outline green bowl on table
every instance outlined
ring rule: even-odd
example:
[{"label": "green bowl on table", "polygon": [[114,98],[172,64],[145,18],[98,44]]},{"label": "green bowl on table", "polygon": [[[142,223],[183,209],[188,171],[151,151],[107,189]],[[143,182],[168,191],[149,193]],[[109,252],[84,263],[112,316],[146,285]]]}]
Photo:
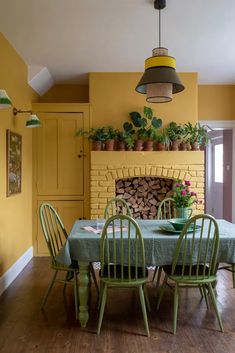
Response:
[{"label": "green bowl on table", "polygon": [[189,219],[179,218],[173,218],[175,219],[171,219],[167,221],[173,226],[175,230],[180,231],[182,230],[188,220]]}]

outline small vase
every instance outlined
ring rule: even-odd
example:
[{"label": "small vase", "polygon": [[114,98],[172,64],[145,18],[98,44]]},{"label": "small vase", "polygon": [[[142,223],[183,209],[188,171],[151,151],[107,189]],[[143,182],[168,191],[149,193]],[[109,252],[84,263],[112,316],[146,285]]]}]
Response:
[{"label": "small vase", "polygon": [[153,151],[153,141],[149,140],[147,141],[145,141],[144,144],[144,151]]},{"label": "small vase", "polygon": [[187,143],[185,142],[181,142],[180,145],[180,150],[183,151],[187,151],[188,150],[187,147]]},{"label": "small vase", "polygon": [[92,142],[92,150],[97,151],[101,151],[102,149],[102,142],[100,141],[95,140],[93,141]]},{"label": "small vase", "polygon": [[180,207],[182,208],[176,208],[175,211],[176,218],[180,218],[187,219],[191,217],[193,210],[190,208],[184,207]]},{"label": "small vase", "polygon": [[106,140],[105,143],[105,150],[108,151],[113,151],[114,149],[114,139],[109,139],[111,140]]},{"label": "small vase", "polygon": [[137,151],[142,151],[143,149],[143,140],[137,140],[135,141],[134,150]]},{"label": "small vase", "polygon": [[164,143],[158,142],[156,145],[156,149],[159,151],[165,151],[166,149],[166,147]]},{"label": "small vase", "polygon": [[117,150],[120,151],[125,151],[125,146],[126,148],[125,143],[124,141],[118,141],[117,146]]},{"label": "small vase", "polygon": [[199,144],[196,140],[195,142],[191,144],[191,147],[192,151],[198,151],[200,149]]},{"label": "small vase", "polygon": [[171,150],[174,151],[178,151],[179,149],[179,143],[176,139],[176,141],[172,141],[171,144]]}]

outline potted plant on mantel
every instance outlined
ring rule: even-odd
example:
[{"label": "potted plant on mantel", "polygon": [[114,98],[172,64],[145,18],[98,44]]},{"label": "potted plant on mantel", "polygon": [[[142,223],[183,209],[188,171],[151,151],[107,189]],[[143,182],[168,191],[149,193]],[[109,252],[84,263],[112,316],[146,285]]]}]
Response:
[{"label": "potted plant on mantel", "polygon": [[78,137],[81,136],[87,136],[89,140],[93,141],[92,142],[92,149],[96,151],[98,151],[102,150],[103,145],[105,141],[107,138],[107,132],[105,131],[105,127],[101,127],[99,128],[92,128],[88,131],[84,131],[84,130],[85,129],[81,128],[77,131],[75,135]]},{"label": "potted plant on mantel", "polygon": [[132,112],[130,113],[131,121],[132,121],[131,128],[137,128],[136,133],[137,137],[134,148],[135,150],[140,151],[143,149],[146,151],[152,151],[153,149],[153,141],[156,139],[157,131],[162,125],[162,119],[158,118],[153,115],[153,110],[149,107],[144,106],[144,116],[143,116],[138,112]]},{"label": "potted plant on mantel", "polygon": [[180,125],[175,122],[171,122],[166,129],[166,131],[170,141],[170,144],[171,150],[176,151],[178,151],[180,146],[180,144],[185,133],[185,131],[184,127]]},{"label": "potted plant on mantel", "polygon": [[209,140],[206,128],[198,123],[197,123],[193,126],[189,121],[186,125],[185,123],[185,135],[187,139],[187,142],[190,143],[191,148],[194,152],[195,151],[199,150],[202,145],[205,144],[205,145],[208,144]]},{"label": "potted plant on mantel", "polygon": [[166,129],[162,129],[162,131],[157,134],[156,137],[156,149],[159,151],[164,151],[169,150],[170,142],[169,135],[168,137],[167,131]]},{"label": "potted plant on mantel", "polygon": [[116,139],[118,131],[114,129],[110,126],[104,128],[105,137],[104,138],[105,150],[108,151],[113,151],[114,149],[115,137]]}]

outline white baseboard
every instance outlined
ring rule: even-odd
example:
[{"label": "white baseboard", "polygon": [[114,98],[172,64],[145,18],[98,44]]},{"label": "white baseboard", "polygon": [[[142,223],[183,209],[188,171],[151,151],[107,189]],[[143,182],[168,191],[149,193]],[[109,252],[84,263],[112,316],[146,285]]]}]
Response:
[{"label": "white baseboard", "polygon": [[0,296],[15,279],[20,273],[32,258],[33,256],[33,248],[32,246],[12,265],[0,278]]}]

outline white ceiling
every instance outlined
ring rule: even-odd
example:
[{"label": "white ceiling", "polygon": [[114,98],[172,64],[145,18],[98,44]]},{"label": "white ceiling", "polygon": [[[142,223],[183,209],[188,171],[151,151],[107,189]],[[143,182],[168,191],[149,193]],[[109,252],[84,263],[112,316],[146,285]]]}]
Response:
[{"label": "white ceiling", "polygon": [[[0,0],[0,30],[23,58],[28,65],[47,67],[55,82],[62,83],[86,83],[88,72],[127,71],[144,71],[144,60],[151,55],[151,50],[158,45],[158,12],[153,7],[153,0]],[[167,7],[162,12],[162,45],[169,49],[169,54],[177,58],[177,72],[198,71],[200,84],[235,84],[235,0],[167,0]]]}]

